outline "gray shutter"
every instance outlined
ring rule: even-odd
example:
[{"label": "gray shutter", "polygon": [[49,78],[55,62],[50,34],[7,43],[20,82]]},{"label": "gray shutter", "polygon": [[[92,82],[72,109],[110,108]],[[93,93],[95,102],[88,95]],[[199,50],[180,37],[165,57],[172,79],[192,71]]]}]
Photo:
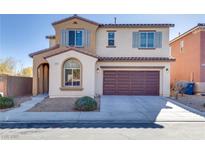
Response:
[{"label": "gray shutter", "polygon": [[138,48],[139,46],[139,32],[133,32],[132,35],[132,47],[134,48]]},{"label": "gray shutter", "polygon": [[90,46],[90,41],[91,37],[90,39],[91,35],[90,37],[90,31],[88,30],[84,30],[84,39],[85,37],[84,42],[85,47],[89,48]]},{"label": "gray shutter", "polygon": [[155,47],[158,48],[162,48],[162,32],[156,32],[155,35]]},{"label": "gray shutter", "polygon": [[69,46],[69,30],[65,30],[65,45],[68,46]]},{"label": "gray shutter", "polygon": [[66,44],[65,45],[66,41],[66,30],[62,29],[64,30],[61,30],[61,45],[65,46]]}]

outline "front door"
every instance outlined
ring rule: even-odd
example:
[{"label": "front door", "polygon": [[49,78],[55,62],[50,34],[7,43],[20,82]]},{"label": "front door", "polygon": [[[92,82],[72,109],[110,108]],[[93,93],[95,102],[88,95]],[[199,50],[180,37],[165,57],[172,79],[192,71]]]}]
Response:
[{"label": "front door", "polygon": [[38,71],[38,94],[41,94],[48,93],[49,87],[49,65],[47,64],[43,64],[39,66]]}]

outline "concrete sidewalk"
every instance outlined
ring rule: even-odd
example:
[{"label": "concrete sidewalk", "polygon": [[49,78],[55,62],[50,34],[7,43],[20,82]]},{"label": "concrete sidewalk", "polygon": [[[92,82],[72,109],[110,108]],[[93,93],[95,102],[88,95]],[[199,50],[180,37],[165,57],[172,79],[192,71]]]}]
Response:
[{"label": "concrete sidewalk", "polygon": [[29,109],[44,99],[45,96],[36,96],[38,97],[33,97],[31,101],[28,101],[22,104],[21,107],[5,112],[0,112],[0,122],[29,122],[36,121],[34,122],[63,121],[77,122],[90,121],[125,121],[123,122],[129,121],[133,121],[141,123],[148,123],[169,121],[176,122],[187,122],[192,121],[196,122],[198,121],[205,122],[205,117],[179,106],[175,104],[170,100],[168,100],[162,97],[146,96],[101,96],[101,103],[100,112],[25,112]]}]

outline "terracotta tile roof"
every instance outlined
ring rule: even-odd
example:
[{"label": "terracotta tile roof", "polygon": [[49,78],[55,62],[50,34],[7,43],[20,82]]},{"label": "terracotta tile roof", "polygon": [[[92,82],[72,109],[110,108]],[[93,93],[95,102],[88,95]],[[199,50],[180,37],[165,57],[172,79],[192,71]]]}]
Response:
[{"label": "terracotta tile roof", "polygon": [[196,26],[181,34],[170,41],[169,44],[171,44],[176,41],[183,37],[196,30],[200,28],[201,28],[205,29],[205,23],[198,23]]},{"label": "terracotta tile roof", "polygon": [[101,24],[98,26],[106,28],[132,28],[147,27],[174,27],[174,24]]},{"label": "terracotta tile roof", "polygon": [[171,57],[98,57],[98,61],[137,61],[141,62],[146,61],[175,61],[175,58]]},{"label": "terracotta tile roof", "polygon": [[45,58],[45,59],[53,56],[61,54],[65,52],[67,52],[73,50],[80,53],[87,55],[92,57],[97,58],[97,55],[88,51],[86,51],[86,50],[73,47],[64,47],[62,50],[57,53],[54,53],[48,56],[43,57]]},{"label": "terracotta tile roof", "polygon": [[52,23],[52,25],[54,25],[70,20],[76,18],[80,20],[82,20],[95,25],[99,25],[99,23],[89,20],[85,18],[81,17],[77,15],[73,15],[73,16],[66,18],[63,19]]},{"label": "terracotta tile roof", "polygon": [[85,18],[81,17],[77,15],[73,15],[73,16],[66,18],[63,19],[52,23],[52,25],[54,25],[70,20],[76,18],[80,20],[82,20],[92,24],[94,24],[100,27],[111,28],[132,28],[147,27],[174,27],[174,24],[167,23],[163,24],[154,24],[156,23],[150,24],[100,24],[98,23]]},{"label": "terracotta tile roof", "polygon": [[50,50],[53,50],[59,48],[61,46],[58,44],[52,47],[41,50],[37,51],[38,52],[34,52],[28,55],[31,57],[34,57],[32,56],[36,55],[46,52]]},{"label": "terracotta tile roof", "polygon": [[[129,61],[135,61],[139,62],[150,61],[175,61],[175,58],[171,57],[102,57],[98,56],[95,54],[89,51],[84,50],[86,49],[81,49],[73,47],[62,47],[61,51],[59,51],[57,52],[44,57],[45,59],[56,55],[63,54],[61,53],[67,52],[73,50],[80,53],[96,58],[101,62],[102,60],[103,62],[110,61],[108,62],[115,61],[122,61],[120,62]],[[29,54],[30,57],[33,57],[35,55],[50,51],[51,50],[57,49],[61,47],[58,45],[56,45],[56,46],[42,50]]]}]

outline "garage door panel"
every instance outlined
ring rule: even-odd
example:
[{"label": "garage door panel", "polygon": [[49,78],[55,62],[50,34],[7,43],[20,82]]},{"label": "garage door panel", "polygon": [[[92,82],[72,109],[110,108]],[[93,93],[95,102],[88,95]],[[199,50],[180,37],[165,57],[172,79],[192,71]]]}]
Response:
[{"label": "garage door panel", "polygon": [[103,94],[106,95],[159,95],[159,71],[104,71],[103,84]]}]

